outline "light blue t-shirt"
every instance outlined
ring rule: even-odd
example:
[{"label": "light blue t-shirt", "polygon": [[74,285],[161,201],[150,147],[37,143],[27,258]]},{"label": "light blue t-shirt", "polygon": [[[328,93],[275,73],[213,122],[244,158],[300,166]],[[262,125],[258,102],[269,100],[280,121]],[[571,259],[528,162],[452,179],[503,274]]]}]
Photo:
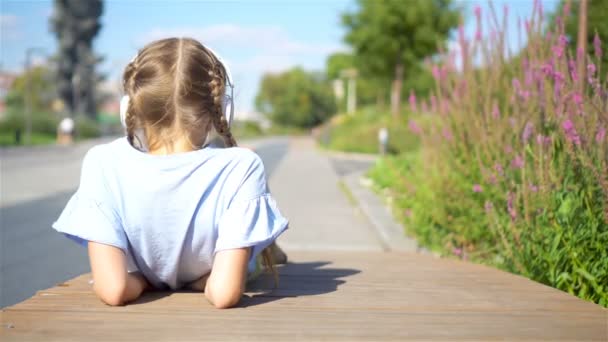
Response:
[{"label": "light blue t-shirt", "polygon": [[263,163],[256,153],[243,148],[225,148],[207,147],[194,151],[162,156],[147,154],[132,147],[124,137],[110,143],[96,146],[90,149],[84,158],[79,188],[52,227],[85,246],[88,240],[121,248],[126,253],[129,272],[138,270],[157,288],[179,289],[186,283],[196,280],[210,271],[215,253],[222,250],[247,247],[253,247],[248,267],[251,272],[255,267],[255,257],[287,228],[288,220],[282,216],[272,196],[268,191]]}]

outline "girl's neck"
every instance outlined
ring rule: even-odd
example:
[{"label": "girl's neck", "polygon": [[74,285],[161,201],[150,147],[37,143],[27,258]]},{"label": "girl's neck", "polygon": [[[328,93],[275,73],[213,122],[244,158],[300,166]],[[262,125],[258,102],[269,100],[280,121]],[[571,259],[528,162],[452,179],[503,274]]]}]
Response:
[{"label": "girl's neck", "polygon": [[175,140],[169,144],[155,144],[150,146],[148,153],[154,155],[167,155],[194,151],[195,149],[189,141],[184,138]]}]

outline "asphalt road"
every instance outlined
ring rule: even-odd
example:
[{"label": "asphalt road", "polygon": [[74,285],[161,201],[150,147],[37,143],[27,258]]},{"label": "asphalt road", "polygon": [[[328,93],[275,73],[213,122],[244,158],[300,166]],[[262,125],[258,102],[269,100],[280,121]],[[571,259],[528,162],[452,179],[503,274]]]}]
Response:
[{"label": "asphalt road", "polygon": [[[37,291],[47,288],[83,273],[90,272],[86,249],[76,244],[53,230],[51,226],[77,187],[82,159],[89,147],[100,140],[69,147],[49,147],[8,149],[0,150],[0,279],[0,307],[9,306],[28,298]],[[288,150],[288,140],[280,137],[247,143],[254,147],[263,160],[269,178]]]}]

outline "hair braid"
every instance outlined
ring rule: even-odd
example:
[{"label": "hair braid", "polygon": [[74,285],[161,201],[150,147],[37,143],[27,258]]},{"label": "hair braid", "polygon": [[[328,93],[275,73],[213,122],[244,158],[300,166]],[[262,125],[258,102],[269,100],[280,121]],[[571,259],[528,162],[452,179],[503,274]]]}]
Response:
[{"label": "hair braid", "polygon": [[216,67],[208,73],[211,79],[209,82],[209,87],[211,95],[213,98],[214,114],[212,118],[213,125],[218,134],[222,137],[226,146],[231,147],[237,146],[237,142],[231,132],[227,121],[223,112],[223,99],[225,95],[226,84],[223,75],[225,74],[216,63]]},{"label": "hair braid", "polygon": [[124,81],[123,86],[124,93],[129,96],[131,100],[130,100],[127,108],[125,122],[126,124],[127,138],[129,142],[132,146],[135,146],[135,140],[137,137],[135,131],[137,124],[137,118],[135,112],[133,97],[134,91],[134,80],[137,74],[138,70],[136,62],[137,61],[137,57],[127,65],[124,72],[123,77]]}]

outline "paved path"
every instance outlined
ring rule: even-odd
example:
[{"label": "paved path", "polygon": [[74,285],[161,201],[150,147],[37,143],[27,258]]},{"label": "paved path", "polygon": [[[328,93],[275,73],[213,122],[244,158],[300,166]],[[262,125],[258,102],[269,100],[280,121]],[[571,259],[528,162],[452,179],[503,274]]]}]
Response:
[{"label": "paved path", "polygon": [[378,236],[373,230],[368,221],[349,200],[340,184],[340,180],[329,159],[317,151],[313,141],[307,138],[295,138],[290,141],[290,151],[279,165],[270,179],[272,191],[283,213],[290,221],[290,228],[279,240],[280,244],[290,251],[303,250],[341,250],[382,251],[383,247]]}]

